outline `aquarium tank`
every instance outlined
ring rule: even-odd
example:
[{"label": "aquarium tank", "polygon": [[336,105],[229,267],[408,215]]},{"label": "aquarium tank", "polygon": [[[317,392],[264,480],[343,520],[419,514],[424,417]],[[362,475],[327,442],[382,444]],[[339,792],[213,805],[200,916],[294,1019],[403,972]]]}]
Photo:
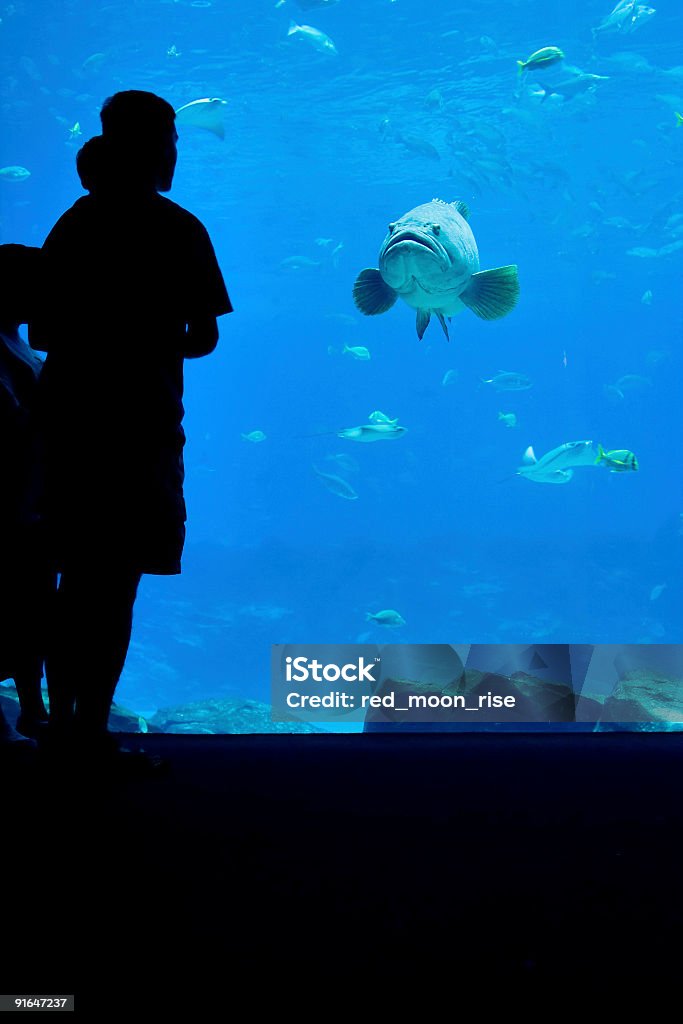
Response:
[{"label": "aquarium tank", "polygon": [[177,110],[178,164],[170,198],[199,217],[209,232],[236,311],[222,319],[216,352],[185,364],[187,538],[180,577],[144,576],[135,610],[133,641],[116,697],[113,727],[190,733],[400,730],[404,725],[381,705],[366,715],[273,714],[272,674],[310,645],[386,663],[374,691],[434,684],[436,694],[533,697],[534,679],[544,693],[542,708],[504,721],[489,706],[481,717],[420,715],[405,728],[672,729],[683,720],[683,496],[682,492],[683,10],[674,0],[576,0],[430,0],[19,0],[1,5],[0,164],[1,241],[40,246],[59,216],[82,194],[74,162],[80,146],[100,131],[99,112],[104,99],[122,89],[152,90]]}]

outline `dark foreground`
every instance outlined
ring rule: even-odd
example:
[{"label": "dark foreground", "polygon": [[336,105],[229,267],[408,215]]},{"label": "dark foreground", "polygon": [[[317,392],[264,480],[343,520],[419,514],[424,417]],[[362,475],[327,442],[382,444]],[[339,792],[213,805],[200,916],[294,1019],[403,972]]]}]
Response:
[{"label": "dark foreground", "polygon": [[341,995],[353,999],[363,979],[381,1000],[408,992],[458,1000],[458,992],[476,980],[504,995],[506,985],[534,987],[546,980],[560,983],[559,994],[591,981],[618,986],[665,978],[680,967],[683,884],[681,873],[683,735],[432,735],[130,737],[169,760],[171,772],[161,779],[98,781],[84,773],[74,784],[39,769],[9,769],[5,777],[2,895],[2,992],[76,994],[80,1010],[140,1004],[160,1010],[187,1002],[228,1011],[236,998],[302,1000],[324,979],[331,1007]]}]

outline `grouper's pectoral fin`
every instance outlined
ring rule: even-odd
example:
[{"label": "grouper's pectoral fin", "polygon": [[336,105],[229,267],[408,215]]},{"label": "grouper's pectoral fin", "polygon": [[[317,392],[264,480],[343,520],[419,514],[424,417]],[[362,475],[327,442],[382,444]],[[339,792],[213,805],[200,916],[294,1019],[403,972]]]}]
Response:
[{"label": "grouper's pectoral fin", "polygon": [[429,310],[423,309],[418,309],[416,317],[416,328],[419,339],[421,340],[430,321],[431,314]]},{"label": "grouper's pectoral fin", "polygon": [[398,297],[398,293],[385,282],[378,269],[368,268],[361,271],[354,284],[353,291],[353,297],[356,307],[365,315],[377,315],[385,312],[393,306]]},{"label": "grouper's pectoral fin", "polygon": [[441,325],[447,340],[450,340],[449,334],[448,327],[444,318],[443,313],[437,312],[436,314]]},{"label": "grouper's pectoral fin", "polygon": [[515,264],[473,274],[467,288],[459,296],[460,300],[481,319],[490,320],[500,318],[508,314],[515,307],[519,294],[518,268]]}]

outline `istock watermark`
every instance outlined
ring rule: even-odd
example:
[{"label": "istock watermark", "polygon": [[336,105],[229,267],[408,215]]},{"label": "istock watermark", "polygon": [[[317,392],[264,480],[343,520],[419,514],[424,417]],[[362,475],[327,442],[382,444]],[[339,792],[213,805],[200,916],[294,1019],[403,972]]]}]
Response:
[{"label": "istock watermark", "polygon": [[556,723],[573,724],[583,729],[605,728],[607,723],[634,723],[645,728],[679,728],[683,726],[683,645],[649,644],[611,645],[523,643],[519,644],[418,644],[274,645],[272,649],[272,719],[279,722],[325,723],[327,728],[359,722],[372,729],[422,723],[470,728],[488,723],[516,727]]},{"label": "istock watermark", "polygon": [[366,664],[364,658],[360,657],[356,662],[339,665],[335,663],[324,664],[315,659],[311,660],[304,656],[295,657],[285,656],[285,676],[287,682],[307,682],[311,680],[315,682],[337,682],[341,679],[345,682],[367,682],[375,685],[378,681],[376,673],[380,658],[376,656],[370,664]]}]

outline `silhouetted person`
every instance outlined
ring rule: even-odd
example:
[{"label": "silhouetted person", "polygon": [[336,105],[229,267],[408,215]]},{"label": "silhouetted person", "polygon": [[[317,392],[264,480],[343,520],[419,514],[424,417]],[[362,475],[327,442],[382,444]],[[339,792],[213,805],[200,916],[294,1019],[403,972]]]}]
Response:
[{"label": "silhouetted person", "polygon": [[208,234],[196,217],[157,193],[170,190],[177,157],[173,107],[150,92],[121,92],[106,100],[101,112],[103,135],[90,141],[79,154],[77,168],[90,195],[80,198],[56,223],[43,246],[48,283],[45,306],[30,326],[31,345],[48,353],[41,383],[41,413],[46,452],[46,510],[56,564],[61,574],[47,662],[51,736],[97,754],[115,748],[106,728],[113,695],[126,658],[131,632],[133,606],[141,574],[179,574],[185,534],[185,506],[183,496],[183,359],[212,353],[218,338],[216,318],[232,309]]},{"label": "silhouetted person", "polygon": [[[48,721],[41,690],[45,649],[45,619],[56,582],[49,568],[39,519],[41,482],[35,421],[35,407],[42,362],[19,335],[19,325],[28,321],[40,288],[41,249],[18,245],[0,245],[0,279],[2,283],[2,300],[0,304],[0,679],[13,678],[21,706],[16,728],[25,736],[35,738]],[[3,718],[0,722],[0,737],[12,737]]]}]

